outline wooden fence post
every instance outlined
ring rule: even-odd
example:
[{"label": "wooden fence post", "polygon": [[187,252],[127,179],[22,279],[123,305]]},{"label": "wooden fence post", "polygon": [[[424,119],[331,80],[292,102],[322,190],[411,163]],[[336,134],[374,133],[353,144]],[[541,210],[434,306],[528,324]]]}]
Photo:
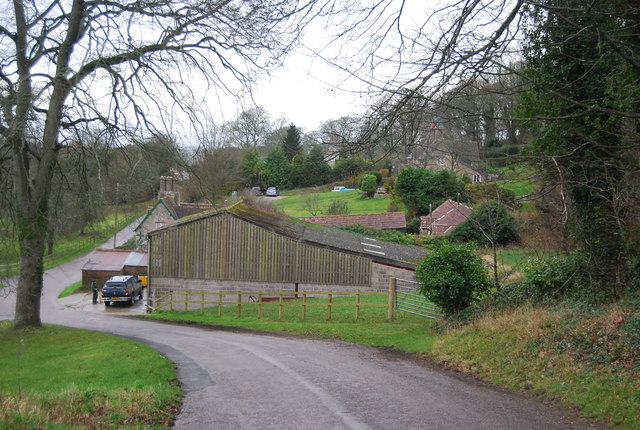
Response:
[{"label": "wooden fence post", "polygon": [[263,316],[263,296],[261,292],[259,295],[258,293],[258,317],[260,320]]},{"label": "wooden fence post", "polygon": [[327,313],[327,320],[331,321],[332,305],[332,293],[328,293]]},{"label": "wooden fence post", "polygon": [[218,291],[218,315],[219,317],[222,316],[222,292],[220,291]]},{"label": "wooden fence post", "polygon": [[355,321],[357,322],[359,318],[360,308],[360,292],[358,289],[356,296],[356,310]]},{"label": "wooden fence post", "polygon": [[205,295],[203,291],[201,291],[201,313],[205,312],[204,311],[204,309]]},{"label": "wooden fence post", "polygon": [[389,282],[389,286],[388,309],[388,321],[392,321],[394,317],[394,308],[396,289],[396,282],[397,282],[396,278],[391,277]]},{"label": "wooden fence post", "polygon": [[240,318],[241,316],[241,304],[242,298],[241,293],[238,293],[237,300],[238,300],[237,307],[237,318]]},{"label": "wooden fence post", "polygon": [[305,293],[303,294],[302,311],[302,320],[304,321],[306,320],[307,302],[307,294]]},{"label": "wooden fence post", "polygon": [[278,308],[279,306],[278,314],[279,320],[282,320],[283,318],[283,295],[284,294],[280,293],[279,298],[279,303]]}]

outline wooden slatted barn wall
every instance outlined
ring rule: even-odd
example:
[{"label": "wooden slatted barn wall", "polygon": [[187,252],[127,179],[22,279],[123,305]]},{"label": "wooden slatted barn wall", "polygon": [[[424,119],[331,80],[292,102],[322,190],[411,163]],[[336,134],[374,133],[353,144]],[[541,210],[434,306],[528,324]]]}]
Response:
[{"label": "wooden slatted barn wall", "polygon": [[291,282],[333,285],[369,285],[371,273],[370,259],[307,244],[278,234],[225,213],[222,213],[152,235],[151,240],[151,272],[158,277],[273,282]]}]

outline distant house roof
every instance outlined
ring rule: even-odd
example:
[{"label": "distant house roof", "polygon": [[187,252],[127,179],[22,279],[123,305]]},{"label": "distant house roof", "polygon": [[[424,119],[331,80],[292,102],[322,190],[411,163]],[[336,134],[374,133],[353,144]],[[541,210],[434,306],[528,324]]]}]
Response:
[{"label": "distant house roof", "polygon": [[445,235],[458,225],[465,221],[472,211],[471,207],[455,202],[451,200],[447,200],[429,215],[421,217],[421,234],[429,234],[433,236]]},{"label": "distant house roof", "polygon": [[89,259],[82,268],[83,271],[87,270],[98,271],[113,271],[117,272],[122,270],[126,266],[133,266],[146,267],[148,264],[148,255],[146,252],[135,250],[111,249],[104,249],[98,248],[90,255]]},{"label": "distant house roof", "polygon": [[164,206],[171,217],[173,222],[174,221],[202,211],[211,209],[213,205],[207,204],[185,203],[178,204],[170,197],[163,197],[157,201],[155,205],[149,209],[146,215],[134,230],[137,231],[140,229],[159,206]]},{"label": "distant house roof", "polygon": [[338,226],[345,226],[355,224],[382,229],[406,229],[406,220],[403,212],[387,212],[385,213],[364,214],[342,215],[321,216],[299,217],[300,220],[316,224]]},{"label": "distant house roof", "polygon": [[153,236],[169,230],[175,229],[189,223],[197,222],[202,219],[227,214],[271,231],[308,244],[367,257],[376,262],[414,270],[417,264],[424,256],[426,252],[424,248],[401,245],[372,239],[341,230],[314,224],[251,206],[241,201],[231,206],[225,208],[203,212],[172,223],[150,232],[148,236]]}]

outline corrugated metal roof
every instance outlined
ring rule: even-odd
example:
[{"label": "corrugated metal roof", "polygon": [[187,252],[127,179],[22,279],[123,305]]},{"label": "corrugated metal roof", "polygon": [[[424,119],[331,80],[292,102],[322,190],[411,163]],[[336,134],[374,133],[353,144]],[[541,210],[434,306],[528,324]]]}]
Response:
[{"label": "corrugated metal roof", "polygon": [[137,251],[113,249],[102,249],[98,248],[89,257],[88,261],[83,265],[82,270],[105,271],[120,271],[125,265],[132,266],[147,266],[147,253]]},{"label": "corrugated metal roof", "polygon": [[402,245],[371,239],[335,228],[327,227],[302,221],[285,215],[271,212],[240,202],[229,207],[200,213],[160,228],[149,233],[150,236],[160,234],[165,231],[177,228],[188,223],[197,222],[198,220],[227,213],[256,225],[312,245],[333,249],[343,252],[348,252],[368,257],[377,262],[413,269],[424,256],[426,252],[424,248],[415,247]]}]

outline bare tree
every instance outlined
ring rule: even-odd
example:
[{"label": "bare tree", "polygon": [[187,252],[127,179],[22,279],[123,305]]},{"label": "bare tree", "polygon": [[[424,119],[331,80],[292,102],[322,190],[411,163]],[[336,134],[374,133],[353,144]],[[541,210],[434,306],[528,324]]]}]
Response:
[{"label": "bare tree", "polygon": [[155,130],[154,124],[173,125],[179,120],[178,112],[197,123],[199,116],[195,108],[210,89],[233,90],[232,85],[239,82],[248,90],[256,72],[276,65],[296,41],[302,28],[318,13],[323,12],[321,2],[284,0],[262,1],[217,0],[176,2],[169,0],[137,0],[113,1],[56,0],[33,2],[16,0],[2,5],[0,22],[0,154],[12,161],[17,230],[20,246],[20,266],[15,317],[15,327],[40,326],[40,298],[42,290],[43,254],[47,231],[51,178],[62,148],[69,144],[73,130],[92,123],[107,127],[115,133],[136,132],[140,136],[145,128]]}]

